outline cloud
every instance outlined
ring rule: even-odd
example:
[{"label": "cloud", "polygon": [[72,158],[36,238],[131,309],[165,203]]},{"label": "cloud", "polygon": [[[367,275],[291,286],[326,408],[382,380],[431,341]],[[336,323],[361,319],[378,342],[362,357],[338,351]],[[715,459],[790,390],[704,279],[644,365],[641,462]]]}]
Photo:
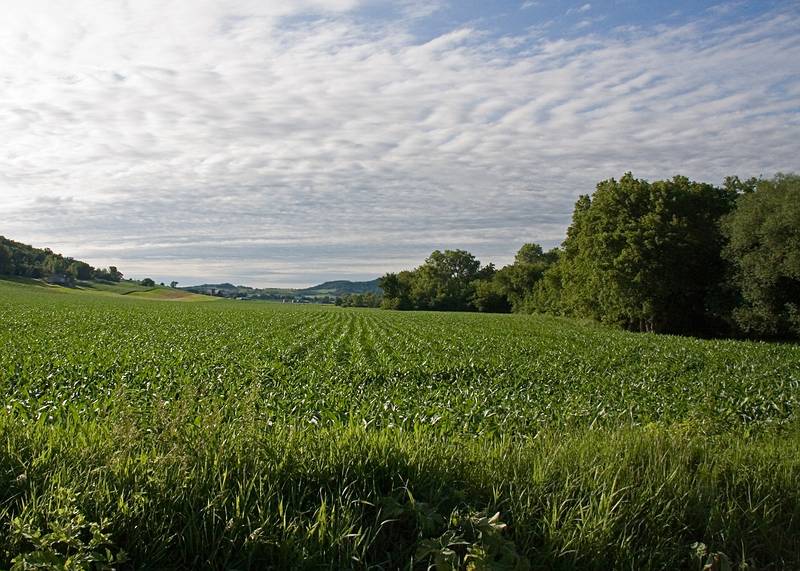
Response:
[{"label": "cloud", "polygon": [[730,2],[725,2],[717,4],[712,5],[706,9],[708,12],[717,15],[725,15],[730,13],[747,3],[741,0]]},{"label": "cloud", "polygon": [[407,19],[419,19],[428,17],[446,8],[447,4],[447,0],[398,0],[392,3],[395,8],[399,8],[403,17]]},{"label": "cloud", "polygon": [[433,248],[466,247],[486,262],[505,263],[521,243],[534,240],[551,247],[562,240],[576,195],[590,192],[597,181],[629,171],[651,178],[680,174],[717,183],[727,174],[754,175],[797,169],[796,144],[799,133],[800,45],[795,41],[800,15],[792,9],[769,12],[735,24],[714,15],[690,24],[619,30],[612,35],[496,37],[478,28],[455,25],[432,39],[416,40],[417,13],[390,20],[365,18],[356,0],[261,2],[120,1],[53,3],[43,1],[13,4],[0,31],[0,233],[104,265],[114,263],[130,274],[184,282],[223,279],[256,285],[306,284],[331,277],[370,277],[419,263]]},{"label": "cloud", "polygon": [[578,7],[571,8],[567,10],[566,15],[577,14],[582,14],[587,12],[592,9],[592,5],[590,3],[586,3]]}]

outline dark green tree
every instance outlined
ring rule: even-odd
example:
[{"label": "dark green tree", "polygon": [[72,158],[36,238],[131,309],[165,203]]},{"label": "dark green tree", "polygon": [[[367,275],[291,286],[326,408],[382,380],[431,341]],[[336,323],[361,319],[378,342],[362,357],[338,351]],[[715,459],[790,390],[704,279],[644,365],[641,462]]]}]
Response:
[{"label": "dark green tree", "polygon": [[411,297],[411,293],[413,278],[412,272],[406,271],[402,271],[398,273],[388,273],[380,279],[379,284],[383,292],[383,298],[381,306],[386,309],[393,309],[404,310],[413,309]]},{"label": "dark green tree", "polygon": [[735,322],[747,333],[761,336],[800,337],[800,174],[778,174],[773,179],[757,181],[754,191],[745,192],[738,198],[736,210],[724,218],[723,229],[729,241],[724,253],[732,268],[732,282],[741,295],[741,305],[734,310]]},{"label": "dark green tree", "polygon": [[522,246],[516,254],[514,263],[499,270],[495,278],[498,288],[506,297],[511,308],[515,312],[532,312],[531,297],[535,285],[542,277],[547,269],[557,257],[553,252],[545,253],[540,245],[533,243],[527,243]]},{"label": "dark green tree", "polygon": [[90,265],[84,262],[78,261],[73,261],[68,265],[66,272],[68,275],[74,279],[81,280],[90,280],[92,276],[93,271]]},{"label": "dark green tree", "polygon": [[711,294],[718,288],[723,272],[721,253],[723,238],[719,226],[719,220],[733,208],[736,195],[735,190],[689,181],[685,176],[652,183],[636,179],[628,172],[618,181],[612,179],[599,183],[592,197],[584,196],[578,199],[565,243],[561,267],[562,305],[571,313],[621,325],[634,330],[691,333],[706,332],[714,326],[714,317],[708,309]]},{"label": "dark green tree", "polygon": [[335,305],[343,307],[363,307],[376,308],[381,306],[382,299],[380,295],[377,295],[373,292],[365,292],[363,293],[352,293],[344,295],[335,299]]},{"label": "dark green tree", "polygon": [[33,278],[39,278],[59,274],[64,274],[73,279],[93,279],[99,272],[88,264],[58,254],[47,248],[42,249],[8,239],[0,235],[0,273],[6,272],[10,274]]},{"label": "dark green tree", "polygon": [[471,299],[474,293],[473,281],[479,277],[480,263],[472,254],[464,250],[446,250],[442,252],[436,249],[417,270],[417,275],[412,288],[412,295],[415,299],[419,308],[456,311],[469,309]]},{"label": "dark green tree", "polygon": [[511,305],[501,285],[494,279],[478,279],[473,284],[473,294],[470,305],[480,312],[501,313],[506,313],[511,311]]},{"label": "dark green tree", "polygon": [[425,263],[413,270],[387,274],[381,278],[380,286],[383,291],[382,307],[389,309],[411,309],[465,311],[475,309],[472,303],[475,292],[475,285],[477,281],[489,278],[496,271],[492,265],[482,269],[478,260],[469,252],[462,250],[436,250],[426,259]]},{"label": "dark green tree", "polygon": [[555,315],[563,315],[565,312],[562,302],[562,272],[560,260],[560,250],[555,249],[550,252],[553,257],[553,263],[548,267],[534,286],[533,291],[527,299],[526,308],[538,313],[547,313]]},{"label": "dark green tree", "polygon": [[12,251],[4,244],[0,244],[0,274],[9,275],[14,274],[15,269]]},{"label": "dark green tree", "polygon": [[62,257],[53,253],[48,250],[48,254],[46,256],[42,265],[42,270],[45,275],[61,274],[66,272],[68,265],[66,260]]}]

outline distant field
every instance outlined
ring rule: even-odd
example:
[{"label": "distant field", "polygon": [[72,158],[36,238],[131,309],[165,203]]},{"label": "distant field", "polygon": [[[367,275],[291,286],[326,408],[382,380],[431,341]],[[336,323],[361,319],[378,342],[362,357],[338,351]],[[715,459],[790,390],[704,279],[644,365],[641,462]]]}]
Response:
[{"label": "distant field", "polygon": [[214,301],[218,298],[196,294],[182,290],[158,286],[154,287],[142,286],[134,282],[123,282],[116,283],[80,282],[75,290],[96,293],[105,293],[150,299],[160,300],[181,301]]},{"label": "distant field", "polygon": [[567,320],[531,316],[427,313],[218,301],[202,296],[183,299],[210,303],[155,303],[181,292],[161,289],[119,295],[0,281],[0,384],[5,395],[0,430],[5,444],[0,459],[0,569],[14,561],[123,558],[120,568],[397,568],[554,569],[700,569],[706,564],[749,565],[748,569],[798,569],[800,560],[800,346],[629,334]]},{"label": "distant field", "polygon": [[205,302],[214,301],[215,298],[208,296],[196,294],[181,290],[162,288],[154,288],[146,291],[134,291],[127,294],[131,297],[139,297],[154,300],[179,301],[200,301]]},{"label": "distant field", "polygon": [[136,282],[130,281],[112,282],[80,281],[71,287],[49,284],[43,280],[17,277],[0,276],[0,291],[14,292],[13,288],[23,287],[28,290],[40,291],[44,290],[54,294],[75,295],[98,294],[103,295],[126,296],[175,301],[217,301],[218,298],[193,293],[178,289],[169,288],[162,286],[151,287],[143,286]]}]

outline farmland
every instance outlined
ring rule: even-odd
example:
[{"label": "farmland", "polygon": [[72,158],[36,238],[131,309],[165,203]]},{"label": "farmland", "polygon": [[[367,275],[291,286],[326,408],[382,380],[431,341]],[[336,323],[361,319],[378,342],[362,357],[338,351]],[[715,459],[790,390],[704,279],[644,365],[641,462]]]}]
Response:
[{"label": "farmland", "polygon": [[0,567],[39,561],[125,568],[410,568],[473,566],[477,568],[639,569],[700,568],[706,563],[782,569],[800,568],[800,346],[631,334],[576,321],[549,317],[388,311],[225,301],[189,304],[0,282],[0,378],[5,402],[0,418]]}]

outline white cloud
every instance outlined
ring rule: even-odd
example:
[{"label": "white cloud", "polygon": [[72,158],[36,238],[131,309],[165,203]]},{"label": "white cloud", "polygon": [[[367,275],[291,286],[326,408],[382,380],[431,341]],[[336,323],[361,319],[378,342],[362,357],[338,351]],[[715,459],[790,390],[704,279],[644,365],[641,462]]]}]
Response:
[{"label": "white cloud", "polygon": [[574,14],[582,14],[587,12],[592,9],[592,5],[590,3],[586,3],[578,7],[569,8],[566,13],[567,15]]},{"label": "white cloud", "polygon": [[384,22],[360,19],[355,0],[260,2],[119,1],[55,3],[41,1],[9,6],[0,34],[0,233],[102,264],[115,263],[128,272],[184,281],[218,278],[256,284],[305,283],[332,276],[366,277],[420,261],[433,247],[466,247],[486,261],[506,262],[523,241],[537,240],[552,245],[561,241],[576,195],[591,191],[596,181],[631,170],[639,176],[662,177],[678,173],[718,183],[726,174],[748,175],[797,169],[796,143],[799,133],[800,46],[796,41],[798,11],[777,12],[725,27],[712,18],[679,27],[641,28],[571,39],[494,38],[478,29],[458,26],[425,44],[415,41],[412,20]]}]

